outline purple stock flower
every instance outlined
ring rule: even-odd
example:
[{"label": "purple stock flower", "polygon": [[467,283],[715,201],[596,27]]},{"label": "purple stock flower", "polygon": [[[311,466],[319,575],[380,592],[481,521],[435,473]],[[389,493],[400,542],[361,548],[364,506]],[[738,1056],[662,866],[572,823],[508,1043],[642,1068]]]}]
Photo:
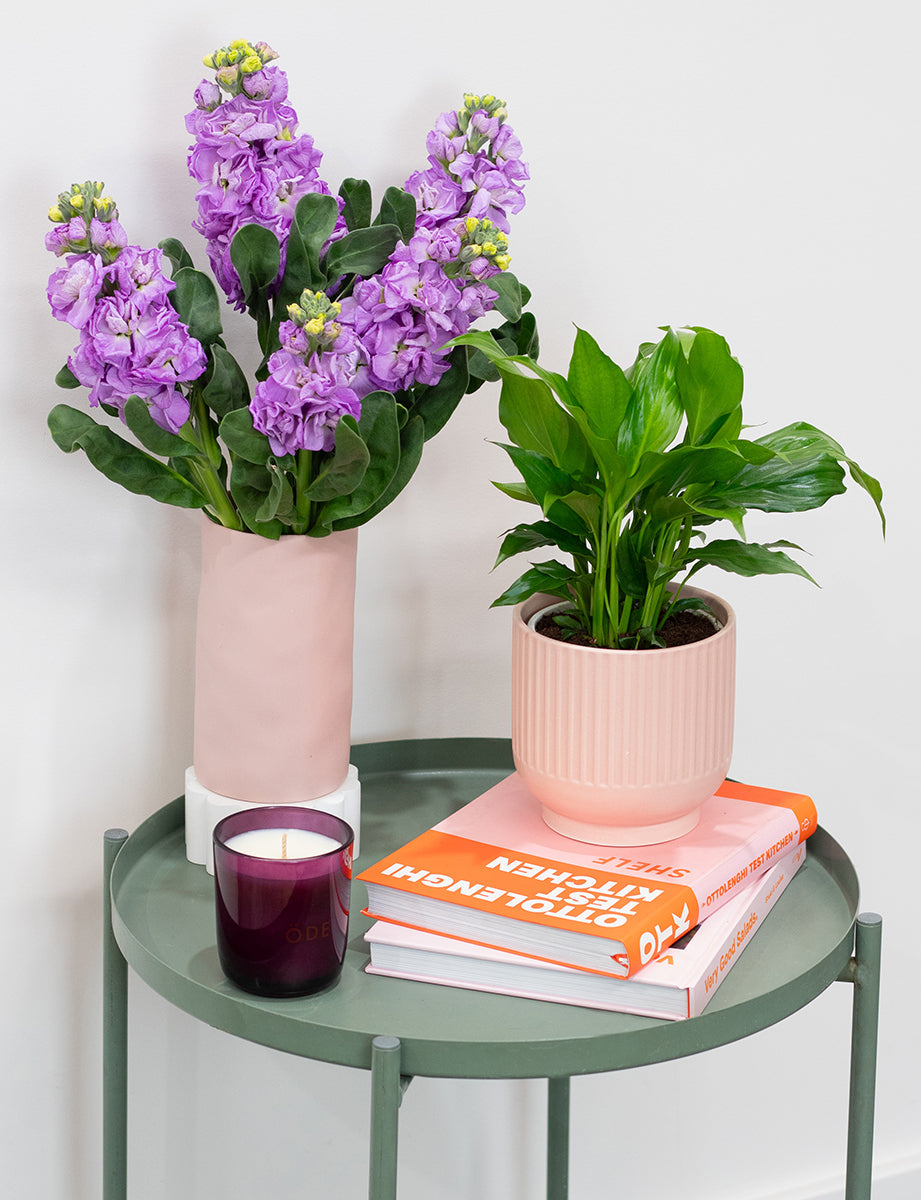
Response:
[{"label": "purple stock flower", "polygon": [[336,352],[315,353],[307,362],[300,356],[281,349],[269,358],[269,377],[257,385],[250,407],[255,428],[266,435],[273,453],[277,455],[294,454],[301,450],[332,450],[335,442],[335,429],[342,416],[348,414],[358,419],[361,411],[360,397],[344,380],[349,372],[343,370]]},{"label": "purple stock flower", "polygon": [[82,329],[92,315],[103,279],[103,272],[98,259],[92,255],[71,255],[66,260],[67,265],[49,276],[47,294],[54,316],[78,329]]},{"label": "purple stock flower", "polygon": [[199,220],[193,225],[206,237],[210,264],[223,291],[239,310],[245,307],[242,289],[230,256],[230,244],[240,227],[254,222],[274,232],[281,246],[280,278],[284,271],[287,237],[297,200],[309,193],[330,194],[327,185],[319,178],[318,170],[322,157],[308,134],[295,136],[298,122],[296,111],[287,102],[287,75],[277,67],[269,67],[245,77],[242,84],[244,90],[221,103],[219,87],[203,82],[196,93],[197,109],[186,117],[186,127],[196,137],[188,158],[190,174],[202,185],[197,193]]}]

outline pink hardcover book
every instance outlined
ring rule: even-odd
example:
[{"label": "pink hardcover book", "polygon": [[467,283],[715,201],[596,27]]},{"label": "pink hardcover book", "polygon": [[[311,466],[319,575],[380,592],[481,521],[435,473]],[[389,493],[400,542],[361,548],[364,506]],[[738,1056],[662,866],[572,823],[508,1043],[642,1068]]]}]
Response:
[{"label": "pink hardcover book", "polygon": [[718,911],[628,979],[617,979],[410,928],[378,920],[365,935],[372,958],[365,970],[371,974],[631,1014],[677,1020],[700,1015],[806,858],[806,847],[801,844],[740,890]]},{"label": "pink hardcover book", "polygon": [[551,830],[542,820],[540,804],[515,773],[358,876],[368,886],[368,916],[617,977],[630,976],[720,907],[740,887],[765,871],[780,855],[804,841],[817,827],[815,806],[808,796],[727,781],[703,806],[698,827],[682,837],[653,846],[622,848],[596,846],[571,840]]}]

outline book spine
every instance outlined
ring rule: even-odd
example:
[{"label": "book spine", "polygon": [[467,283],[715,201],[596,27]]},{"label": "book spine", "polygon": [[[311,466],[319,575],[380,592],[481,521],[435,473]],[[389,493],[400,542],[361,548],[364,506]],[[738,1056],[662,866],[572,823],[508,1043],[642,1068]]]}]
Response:
[{"label": "book spine", "polygon": [[800,808],[775,805],[775,818],[767,823],[754,842],[740,847],[729,857],[694,880],[689,889],[694,899],[685,899],[678,905],[670,904],[670,894],[663,893],[658,913],[644,912],[646,919],[642,924],[631,923],[619,930],[629,975],[651,962],[669,946],[696,925],[720,909],[739,889],[765,873],[783,855],[802,842],[817,826],[805,822]]},{"label": "book spine", "polygon": [[702,1012],[762,923],[805,860],[806,852],[805,846],[800,845],[767,870],[761,878],[761,882],[744,914],[729,929],[726,936],[711,956],[707,965],[698,975],[695,983],[688,988],[688,1017],[695,1016]]}]

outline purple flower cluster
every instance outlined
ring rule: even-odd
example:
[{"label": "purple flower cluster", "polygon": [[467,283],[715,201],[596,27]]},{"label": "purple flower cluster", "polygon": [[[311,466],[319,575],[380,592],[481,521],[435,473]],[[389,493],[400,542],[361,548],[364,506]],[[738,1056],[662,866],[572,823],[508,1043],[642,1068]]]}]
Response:
[{"label": "purple flower cluster", "polygon": [[343,304],[343,322],[354,329],[364,353],[370,386],[399,392],[416,383],[434,385],[449,366],[443,348],[449,340],[466,332],[473,320],[491,310],[497,295],[485,282],[508,265],[507,245],[508,217],[524,207],[523,184],[529,176],[517,137],[505,121],[505,106],[493,97],[466,96],[464,110],[442,114],[427,139],[429,167],[412,175],[403,186],[417,201],[416,232],[408,245],[399,244],[380,274],[357,284],[351,298]]},{"label": "purple flower cluster", "polygon": [[[199,220],[193,224],[205,237],[212,270],[222,290],[239,310],[245,307],[241,286],[230,256],[230,244],[241,227],[252,222],[273,231],[281,247],[280,279],[284,271],[286,242],[297,201],[307,193],[330,194],[327,186],[317,175],[322,156],[308,134],[296,135],[298,120],[295,110],[287,103],[288,79],[281,69],[264,65],[277,55],[263,44],[235,43],[205,60],[217,69],[217,82],[203,80],[195,93],[196,109],[186,117],[186,129],[196,137],[187,159],[191,176],[202,185],[197,193]],[[222,97],[222,89],[232,92],[229,98]]]},{"label": "purple flower cluster", "polygon": [[[61,197],[51,214],[56,226],[46,237],[46,247],[64,260],[65,265],[50,275],[47,292],[53,314],[79,331],[80,341],[67,363],[79,383],[90,388],[90,406],[111,405],[122,415],[127,398],[135,394],[147,402],[152,417],[160,427],[176,433],[189,417],[189,402],[176,385],[198,378],[206,367],[206,353],[181,320],[167,297],[175,285],[164,273],[161,251],[129,245],[111,200],[100,200],[102,185],[88,183]],[[95,208],[102,215],[84,216]]]},{"label": "purple flower cluster", "polygon": [[269,358],[269,377],[257,385],[250,407],[255,428],[266,435],[275,455],[295,454],[300,450],[330,450],[334,448],[336,427],[342,415],[361,416],[361,398],[370,388],[362,386],[361,351],[352,331],[343,328],[338,321],[340,305],[329,301],[324,294],[304,291],[300,303],[289,306],[290,320],[282,323],[279,329],[281,348]]}]

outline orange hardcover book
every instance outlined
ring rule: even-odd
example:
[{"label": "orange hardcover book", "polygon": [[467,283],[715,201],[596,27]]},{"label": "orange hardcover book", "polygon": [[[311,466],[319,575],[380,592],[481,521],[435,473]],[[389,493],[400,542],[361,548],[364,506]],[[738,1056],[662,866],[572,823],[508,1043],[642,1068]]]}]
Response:
[{"label": "orange hardcover book", "polygon": [[680,838],[653,846],[621,848],[580,843],[553,832],[542,820],[539,802],[515,773],[357,876],[368,888],[367,916],[555,963],[622,978],[646,965],[817,828],[816,808],[808,796],[727,781],[703,806],[697,828]]}]

